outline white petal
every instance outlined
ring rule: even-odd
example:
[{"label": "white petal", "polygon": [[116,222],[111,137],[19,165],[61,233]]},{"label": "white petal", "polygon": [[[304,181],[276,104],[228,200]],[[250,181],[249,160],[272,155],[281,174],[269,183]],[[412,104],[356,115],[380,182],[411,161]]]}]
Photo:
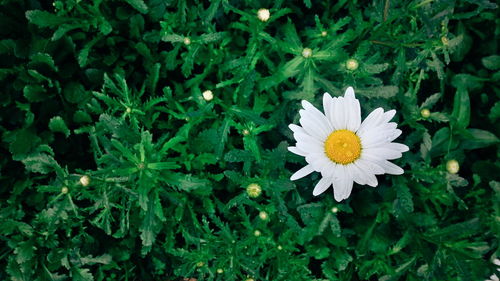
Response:
[{"label": "white petal", "polygon": [[304,100],[303,99],[302,104],[302,105],[307,112],[315,119],[320,122],[321,122],[322,127],[323,125],[327,130],[331,132],[332,130],[331,124],[324,114],[310,103],[308,101]]},{"label": "white petal", "polygon": [[338,168],[337,167],[336,168],[337,164],[331,161],[330,161],[327,166],[322,169],[321,172],[322,176],[325,177],[331,178],[334,176],[335,172]]},{"label": "white petal", "polygon": [[323,107],[325,114],[326,118],[329,122],[332,127],[332,131],[335,130],[335,129],[332,122],[333,118],[333,99],[330,95],[329,93],[325,92],[323,96]]},{"label": "white petal", "polygon": [[353,182],[352,177],[350,177],[345,166],[341,165],[339,165],[341,168],[334,179],[333,186],[334,184],[334,197],[336,201],[340,202],[341,200],[346,199],[345,195],[349,195],[352,189]]},{"label": "white petal", "polygon": [[354,98],[355,100],[355,95],[353,87],[349,86],[346,90],[344,96],[345,97]]},{"label": "white petal", "polygon": [[358,129],[357,133],[361,135],[364,132],[362,131],[368,130],[375,126],[379,121],[382,116],[383,112],[383,109],[381,108],[377,108],[370,113],[361,124],[359,129]]},{"label": "white petal", "polygon": [[312,136],[306,133],[296,132],[295,134],[294,132],[294,137],[297,141],[298,142],[302,142],[314,144],[321,147],[323,146],[324,142],[323,142]]},{"label": "white petal", "polygon": [[320,140],[324,141],[331,132],[331,130],[327,128],[330,126],[324,122],[322,122],[314,117],[313,118],[313,113],[305,110],[300,110],[299,113],[301,117],[299,121],[303,128],[305,129],[308,134]]},{"label": "white petal", "polygon": [[396,143],[390,143],[385,146],[387,147],[401,152],[405,152],[409,150],[409,147],[404,144]]},{"label": "white petal", "polygon": [[305,166],[293,174],[290,178],[290,180],[296,180],[304,177],[308,175],[314,171],[314,170],[311,165],[307,165]]},{"label": "white petal", "polygon": [[344,101],[344,108],[346,119],[346,128],[351,131],[355,132],[359,129],[361,122],[361,111],[359,101],[355,97],[353,88],[349,87],[346,91]]},{"label": "white petal", "polygon": [[333,117],[332,124],[335,129],[335,130],[339,130],[346,129],[346,119],[344,107],[344,98],[342,97],[338,97],[334,99],[333,100],[334,108],[333,113]]},{"label": "white petal", "polygon": [[322,144],[321,143],[313,142],[308,142],[300,141],[296,143],[296,147],[302,151],[306,152],[307,154],[312,153],[324,153],[324,149]]},{"label": "white petal", "polygon": [[289,148],[288,146],[288,150],[293,153],[300,156],[304,156],[304,157],[308,154],[298,148],[294,146],[290,146]]},{"label": "white petal", "polygon": [[351,174],[354,181],[355,182],[360,185],[364,185],[367,184],[368,180],[366,176],[364,175],[368,172],[361,169],[355,162],[349,165],[348,165],[351,170]]},{"label": "white petal", "polygon": [[370,159],[375,159],[379,160],[376,157],[370,158],[370,155],[366,155],[366,153],[362,155],[361,159],[356,160],[355,164],[363,170],[368,172],[366,173],[370,173],[376,175],[384,174],[385,170],[375,162],[374,161],[370,161]]},{"label": "white petal", "polygon": [[301,133],[307,134],[307,132],[301,127],[295,124],[290,124],[289,127],[294,133],[300,132]]},{"label": "white petal", "polygon": [[398,150],[391,149],[387,147],[388,144],[382,147],[377,147],[364,149],[364,153],[368,153],[379,158],[384,159],[391,160],[400,158],[403,154]]},{"label": "white petal", "polygon": [[332,179],[331,178],[327,178],[323,177],[321,179],[316,185],[313,191],[313,195],[316,196],[320,195],[321,194],[329,188],[329,187],[332,183]]},{"label": "white petal", "polygon": [[329,165],[330,162],[331,164],[331,160],[328,159],[324,153],[311,153],[306,156],[306,160],[316,171],[320,172],[326,169],[328,169]]},{"label": "white petal", "polygon": [[381,166],[385,171],[385,173],[395,175],[400,175],[404,173],[404,170],[400,167],[386,160],[384,160]]},{"label": "white petal", "polygon": [[392,109],[394,110],[390,110],[384,113],[383,117],[381,121],[382,123],[386,123],[390,121],[395,115],[396,114],[396,110]]}]

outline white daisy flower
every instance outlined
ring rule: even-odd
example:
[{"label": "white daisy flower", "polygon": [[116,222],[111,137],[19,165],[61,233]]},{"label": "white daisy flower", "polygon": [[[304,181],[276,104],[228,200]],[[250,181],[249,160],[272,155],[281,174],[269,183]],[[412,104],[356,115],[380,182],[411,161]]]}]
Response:
[{"label": "white daisy flower", "polygon": [[307,101],[303,100],[301,105],[305,108],[299,111],[300,117],[300,126],[293,124],[289,125],[297,142],[295,146],[287,147],[291,152],[304,157],[308,164],[291,176],[290,180],[296,180],[306,176],[315,171],[321,173],[322,177],[313,190],[313,195],[317,196],[323,193],[333,184],[334,198],[338,201],[349,198],[354,182],[363,185],[377,186],[378,182],[375,175],[388,174],[398,175],[403,174],[403,169],[388,161],[402,157],[402,152],[410,150],[406,145],[392,142],[402,133],[394,122],[389,122],[394,116],[397,111],[393,110],[385,112],[382,108],[378,108],[371,112],[365,120],[361,123],[361,111],[359,102],[355,97],[353,87],[348,87],[343,97],[332,98],[328,93],[323,94],[323,102],[324,114]]}]

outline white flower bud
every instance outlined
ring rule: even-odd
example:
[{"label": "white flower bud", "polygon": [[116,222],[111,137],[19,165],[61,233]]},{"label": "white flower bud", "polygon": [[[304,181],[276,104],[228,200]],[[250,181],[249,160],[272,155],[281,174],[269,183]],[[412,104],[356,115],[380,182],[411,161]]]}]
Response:
[{"label": "white flower bud", "polygon": [[79,181],[80,184],[85,187],[89,185],[90,183],[90,178],[86,175],[85,175],[81,177]]},{"label": "white flower bud", "polygon": [[429,109],[425,108],[423,109],[422,109],[420,113],[422,114],[420,115],[424,118],[428,118],[429,117],[431,113]]},{"label": "white flower bud", "polygon": [[460,167],[458,161],[454,159],[450,160],[446,163],[446,168],[449,173],[454,174],[458,173]]},{"label": "white flower bud", "polygon": [[191,43],[191,41],[189,37],[185,37],[183,40],[183,43],[186,45],[190,45]]},{"label": "white flower bud", "polygon": [[308,58],[312,56],[312,50],[309,48],[304,48],[302,52],[302,56],[305,58]]},{"label": "white flower bud", "polygon": [[202,93],[203,98],[207,101],[211,101],[212,100],[214,96],[212,91],[211,90],[207,90]]},{"label": "white flower bud", "polygon": [[261,187],[260,185],[256,183],[251,183],[253,184],[249,184],[246,189],[247,193],[250,197],[255,198],[259,197],[262,191]]},{"label": "white flower bud", "polygon": [[260,21],[265,22],[269,20],[270,16],[270,11],[268,9],[262,8],[263,9],[259,9],[257,13],[257,17],[258,17]]},{"label": "white flower bud", "polygon": [[357,70],[359,66],[359,64],[357,60],[355,59],[351,59],[347,60],[345,64],[347,69],[351,71]]}]

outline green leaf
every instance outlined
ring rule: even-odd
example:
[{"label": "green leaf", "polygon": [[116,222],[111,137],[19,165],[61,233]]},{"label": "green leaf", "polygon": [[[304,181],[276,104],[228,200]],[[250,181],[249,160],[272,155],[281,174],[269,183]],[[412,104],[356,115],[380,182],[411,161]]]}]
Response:
[{"label": "green leaf", "polygon": [[456,123],[455,125],[459,128],[464,128],[468,127],[470,120],[470,101],[468,91],[463,87],[459,87],[456,92],[454,100],[453,110],[452,113],[452,117],[455,119]]},{"label": "green leaf", "polygon": [[28,171],[33,172],[44,174],[54,171],[54,169],[59,166],[52,156],[45,154],[41,153],[37,153],[29,156],[23,159],[22,161]]},{"label": "green leaf", "polygon": [[93,276],[88,268],[84,268],[74,267],[71,270],[71,276],[73,281],[94,281],[94,277]]},{"label": "green leaf", "polygon": [[70,134],[70,131],[66,125],[65,121],[59,116],[54,116],[56,117],[51,118],[49,122],[49,129],[54,132],[58,132],[63,133],[67,138]]},{"label": "green leaf", "polygon": [[494,55],[486,57],[485,57],[481,60],[483,64],[487,69],[492,70],[496,70],[500,69],[500,56],[498,55]]},{"label": "green leaf", "polygon": [[356,90],[356,94],[358,94],[371,98],[384,98],[386,99],[394,97],[398,92],[399,90],[397,86],[381,86],[377,87],[373,87],[369,88],[359,89]]},{"label": "green leaf", "polygon": [[39,10],[28,10],[30,11],[26,11],[25,15],[29,22],[38,26],[43,27],[55,27],[62,24],[67,22],[69,20],[68,19],[54,15],[54,14],[45,11]]},{"label": "green leaf", "polygon": [[468,150],[481,148],[485,147],[499,143],[499,141],[498,137],[494,134],[486,130],[476,129],[471,128],[467,130],[470,134],[470,138],[469,136],[461,143],[461,147]]},{"label": "green leaf", "polygon": [[129,4],[135,9],[140,12],[140,13],[145,14],[148,12],[148,7],[144,2],[143,0],[124,0]]}]

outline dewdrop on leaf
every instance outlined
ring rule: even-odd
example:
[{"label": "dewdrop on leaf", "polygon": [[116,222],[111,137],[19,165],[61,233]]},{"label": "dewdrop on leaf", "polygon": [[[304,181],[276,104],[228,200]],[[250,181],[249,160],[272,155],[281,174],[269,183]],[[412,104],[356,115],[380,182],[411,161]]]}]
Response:
[{"label": "dewdrop on leaf", "polygon": [[250,197],[255,198],[259,197],[262,191],[261,186],[255,183],[252,183],[248,185],[246,189],[247,193]]},{"label": "dewdrop on leaf", "polygon": [[312,50],[309,48],[304,48],[302,52],[302,56],[305,58],[308,58],[312,56]]},{"label": "dewdrop on leaf", "polygon": [[212,91],[211,90],[207,90],[202,93],[203,98],[207,101],[211,101],[212,100],[214,96]]},{"label": "dewdrop on leaf", "polygon": [[257,15],[258,19],[263,22],[265,22],[269,20],[270,16],[270,11],[268,9],[262,8],[258,10]]},{"label": "dewdrop on leaf", "polygon": [[447,171],[452,174],[457,174],[459,170],[460,167],[458,161],[454,159],[447,161],[446,166]]}]

